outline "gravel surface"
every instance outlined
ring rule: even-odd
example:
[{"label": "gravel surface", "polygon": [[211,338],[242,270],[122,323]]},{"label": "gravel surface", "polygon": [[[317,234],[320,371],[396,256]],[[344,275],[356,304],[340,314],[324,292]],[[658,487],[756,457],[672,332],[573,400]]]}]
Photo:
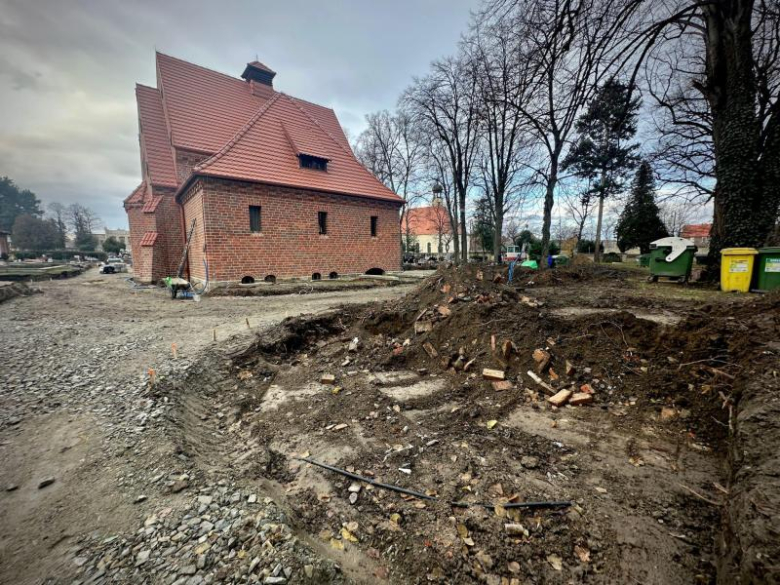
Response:
[{"label": "gravel surface", "polygon": [[[93,271],[71,280],[37,283],[43,294],[16,298],[0,305],[2,356],[0,363],[0,473],[3,483],[0,501],[0,583],[236,583],[339,582],[343,567],[321,555],[305,535],[297,535],[286,510],[220,459],[220,452],[231,450],[219,428],[202,424],[216,406],[188,399],[186,386],[175,397],[160,389],[208,356],[248,343],[255,333],[290,316],[323,311],[344,304],[397,298],[410,290],[408,286],[332,293],[256,298],[205,298],[200,301],[171,301],[164,290],[134,287],[123,275],[98,275]],[[216,419],[229,422],[230,413],[216,412]],[[193,451],[207,452],[209,457],[194,458]]]}]

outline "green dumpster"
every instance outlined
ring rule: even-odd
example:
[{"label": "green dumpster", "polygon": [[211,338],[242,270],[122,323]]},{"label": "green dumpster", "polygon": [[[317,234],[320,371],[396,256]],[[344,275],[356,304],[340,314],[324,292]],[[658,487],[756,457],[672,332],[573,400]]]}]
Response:
[{"label": "green dumpster", "polygon": [[668,237],[656,241],[650,244],[649,267],[651,275],[648,279],[652,282],[657,282],[659,277],[672,278],[686,283],[691,274],[694,257],[697,247],[689,240],[677,237]]},{"label": "green dumpster", "polygon": [[569,265],[569,259],[567,256],[563,255],[556,255],[558,256],[554,256],[555,264],[557,266],[561,267]]},{"label": "green dumpster", "polygon": [[756,257],[752,288],[759,291],[768,291],[780,288],[780,247],[768,247],[764,248],[760,248]]},{"label": "green dumpster", "polygon": [[649,265],[650,255],[649,253],[647,254],[641,254],[639,257],[639,265],[642,267],[648,267]]}]

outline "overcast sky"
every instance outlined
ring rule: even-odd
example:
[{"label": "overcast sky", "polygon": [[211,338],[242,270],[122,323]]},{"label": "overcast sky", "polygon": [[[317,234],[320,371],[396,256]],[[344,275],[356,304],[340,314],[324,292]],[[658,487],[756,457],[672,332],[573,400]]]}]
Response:
[{"label": "overcast sky", "polygon": [[423,74],[432,59],[454,52],[459,36],[468,25],[470,11],[478,7],[478,0],[395,0],[388,2],[353,0],[322,2],[287,0],[280,2],[237,0],[203,2],[199,0],[0,0],[0,174],[35,192],[43,201],[80,202],[93,208],[109,227],[127,227],[122,201],[140,181],[137,116],[134,94],[135,82],[155,86],[154,50],[159,51],[239,77],[246,62],[257,58],[277,71],[274,88],[333,108],[352,137],[362,131],[365,113],[392,107],[413,76]]}]

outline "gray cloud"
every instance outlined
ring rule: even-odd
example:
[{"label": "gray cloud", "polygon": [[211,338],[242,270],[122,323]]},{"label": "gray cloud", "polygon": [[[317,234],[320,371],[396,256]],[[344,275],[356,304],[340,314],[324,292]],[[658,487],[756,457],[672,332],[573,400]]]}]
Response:
[{"label": "gray cloud", "polygon": [[398,0],[394,2],[336,1],[328,3],[292,0],[283,3],[231,0],[216,3],[187,0],[139,0],[131,3],[119,0],[0,0],[0,175],[9,175],[19,184],[36,192],[45,201],[79,202],[92,206],[110,227],[127,225],[121,202],[140,180],[134,83],[155,84],[154,49],[236,76],[256,56],[279,72],[274,84],[281,90],[334,108],[349,133],[356,136],[363,128],[365,114],[381,108],[391,108],[413,75],[423,74],[431,60],[454,51],[457,42],[479,0]]}]

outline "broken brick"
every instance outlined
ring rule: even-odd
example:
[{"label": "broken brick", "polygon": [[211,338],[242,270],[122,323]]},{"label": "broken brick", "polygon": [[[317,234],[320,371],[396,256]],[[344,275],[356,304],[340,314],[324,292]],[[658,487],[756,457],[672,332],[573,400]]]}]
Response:
[{"label": "broken brick", "polygon": [[476,278],[478,281],[482,281],[484,277],[483,272],[480,270],[479,269],[476,273]]},{"label": "broken brick", "polygon": [[423,348],[425,351],[429,356],[429,357],[434,358],[438,357],[438,351],[428,342],[427,342],[423,344]]},{"label": "broken brick", "polygon": [[582,405],[591,403],[593,400],[593,395],[588,393],[584,393],[575,393],[569,401],[569,404],[574,405]]},{"label": "broken brick", "polygon": [[326,373],[321,375],[320,382],[324,384],[335,384],[336,380],[336,378],[334,374]]},{"label": "broken brick", "polygon": [[439,306],[438,305],[437,310],[441,316],[447,317],[451,315],[452,311],[452,310],[447,307],[443,306]]},{"label": "broken brick", "polygon": [[513,385],[510,381],[506,380],[502,380],[500,381],[496,381],[492,382],[492,386],[495,391],[503,391],[512,389]]},{"label": "broken brick", "polygon": [[591,385],[587,383],[580,386],[580,392],[582,393],[589,394],[593,394],[595,391]]},{"label": "broken brick", "polygon": [[492,280],[494,281],[492,282],[497,284],[499,283],[503,280],[503,276],[500,274],[495,274]]},{"label": "broken brick", "polygon": [[567,376],[573,376],[576,371],[576,370],[574,366],[570,361],[566,360],[565,365],[565,372]]},{"label": "broken brick", "polygon": [[505,380],[505,373],[503,370],[499,370],[486,368],[482,372],[482,376],[487,379],[500,381]]},{"label": "broken brick", "polygon": [[542,349],[536,349],[533,353],[533,358],[537,363],[537,371],[541,373],[545,371],[550,366],[551,357],[550,353]]},{"label": "broken brick", "polygon": [[561,390],[554,395],[547,398],[547,401],[554,406],[559,407],[565,405],[573,395],[573,392],[569,390]]},{"label": "broken brick", "polygon": [[441,292],[444,294],[449,294],[451,290],[451,286],[449,283],[445,283],[441,288]]}]

